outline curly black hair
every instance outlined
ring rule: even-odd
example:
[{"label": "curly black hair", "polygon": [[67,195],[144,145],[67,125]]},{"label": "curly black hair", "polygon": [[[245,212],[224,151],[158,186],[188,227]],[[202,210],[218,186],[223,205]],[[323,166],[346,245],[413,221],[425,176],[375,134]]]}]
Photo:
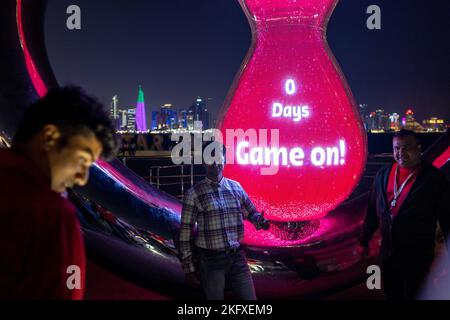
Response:
[{"label": "curly black hair", "polygon": [[61,130],[61,138],[59,146],[62,147],[68,143],[70,137],[77,134],[82,134],[89,132],[94,134],[101,144],[103,150],[101,156],[104,160],[109,160],[115,156],[118,145],[115,134],[113,124],[103,105],[95,98],[89,95],[82,89],[76,86],[67,86],[48,90],[47,95],[33,103],[25,112],[20,123],[17,131],[13,139],[13,144],[27,141],[35,135],[45,126],[51,124],[55,125]]}]

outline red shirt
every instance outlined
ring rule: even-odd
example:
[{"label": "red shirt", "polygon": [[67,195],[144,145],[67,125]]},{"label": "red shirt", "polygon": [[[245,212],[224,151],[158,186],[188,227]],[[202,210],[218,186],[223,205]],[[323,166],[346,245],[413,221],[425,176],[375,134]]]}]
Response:
[{"label": "red shirt", "polygon": [[[10,150],[0,150],[0,292],[0,299],[83,299],[85,284],[85,254],[83,240],[75,208],[70,202],[59,194],[51,190],[49,182],[39,171],[32,162]],[[80,289],[69,289],[67,283],[73,288],[75,272],[67,267],[76,265],[80,271]]]},{"label": "red shirt", "polygon": [[[397,189],[401,188],[400,187],[410,174],[415,171],[414,175],[409,179],[404,188],[397,199],[396,205],[391,210],[391,215],[395,217],[398,213],[399,210],[404,202],[414,183],[417,177],[420,170],[420,166],[413,168],[401,168],[400,166],[397,176]],[[398,164],[394,163],[390,171],[388,183],[386,193],[388,201],[388,206],[391,207],[390,203],[394,198],[394,184],[395,174]]]}]

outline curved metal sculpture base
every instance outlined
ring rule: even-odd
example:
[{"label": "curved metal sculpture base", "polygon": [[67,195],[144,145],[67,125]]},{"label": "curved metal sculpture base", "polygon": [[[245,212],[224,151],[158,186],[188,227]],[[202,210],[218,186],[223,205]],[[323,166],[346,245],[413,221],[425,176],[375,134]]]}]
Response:
[{"label": "curved metal sculpture base", "polygon": [[[177,244],[181,207],[180,201],[152,187],[128,169],[120,162],[116,160],[111,163],[99,162],[92,168],[90,182],[85,188],[76,188],[70,192],[70,197],[77,207],[80,220],[84,229],[85,243],[90,260],[130,282],[173,298],[202,297],[201,293],[185,285],[183,272],[177,257]],[[351,285],[361,280],[365,273],[364,262],[355,254],[356,238],[359,234],[367,196],[361,196],[344,204],[321,220],[309,226],[317,228],[313,234],[304,234],[294,239],[283,239],[273,234],[264,234],[255,230],[253,226],[246,224],[245,242],[250,267],[254,277],[258,297],[279,299],[309,297],[318,297],[328,292]],[[57,86],[46,53],[43,32],[43,23],[46,1],[42,0],[27,1],[15,0],[6,0],[1,3],[0,18],[1,34],[0,47],[0,130],[7,136],[12,137],[24,108],[42,93],[43,87],[47,88]],[[100,290],[94,278],[87,285],[87,296],[95,296],[95,291]]]}]

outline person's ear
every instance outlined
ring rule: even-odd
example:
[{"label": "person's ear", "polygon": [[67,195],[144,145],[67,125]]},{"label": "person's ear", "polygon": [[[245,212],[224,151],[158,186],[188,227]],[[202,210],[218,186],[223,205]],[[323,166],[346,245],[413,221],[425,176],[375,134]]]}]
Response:
[{"label": "person's ear", "polygon": [[58,142],[61,136],[61,133],[59,129],[56,125],[48,124],[50,125],[45,125],[42,130],[44,148],[47,152],[55,148],[58,144]]}]

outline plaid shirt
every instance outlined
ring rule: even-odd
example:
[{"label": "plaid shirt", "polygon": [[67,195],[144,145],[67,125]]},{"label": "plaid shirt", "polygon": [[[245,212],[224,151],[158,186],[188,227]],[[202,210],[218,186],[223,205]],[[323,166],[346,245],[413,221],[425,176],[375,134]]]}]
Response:
[{"label": "plaid shirt", "polygon": [[239,247],[240,243],[244,235],[244,228],[243,219],[247,219],[252,223],[256,225],[259,221],[260,215],[246,193],[238,182],[223,177],[218,184],[206,178],[187,191],[184,196],[181,220],[180,237],[180,257],[184,273],[195,272],[191,244],[192,232],[196,222],[198,227],[198,234],[195,240],[195,245],[201,248],[213,250],[222,250]]}]

